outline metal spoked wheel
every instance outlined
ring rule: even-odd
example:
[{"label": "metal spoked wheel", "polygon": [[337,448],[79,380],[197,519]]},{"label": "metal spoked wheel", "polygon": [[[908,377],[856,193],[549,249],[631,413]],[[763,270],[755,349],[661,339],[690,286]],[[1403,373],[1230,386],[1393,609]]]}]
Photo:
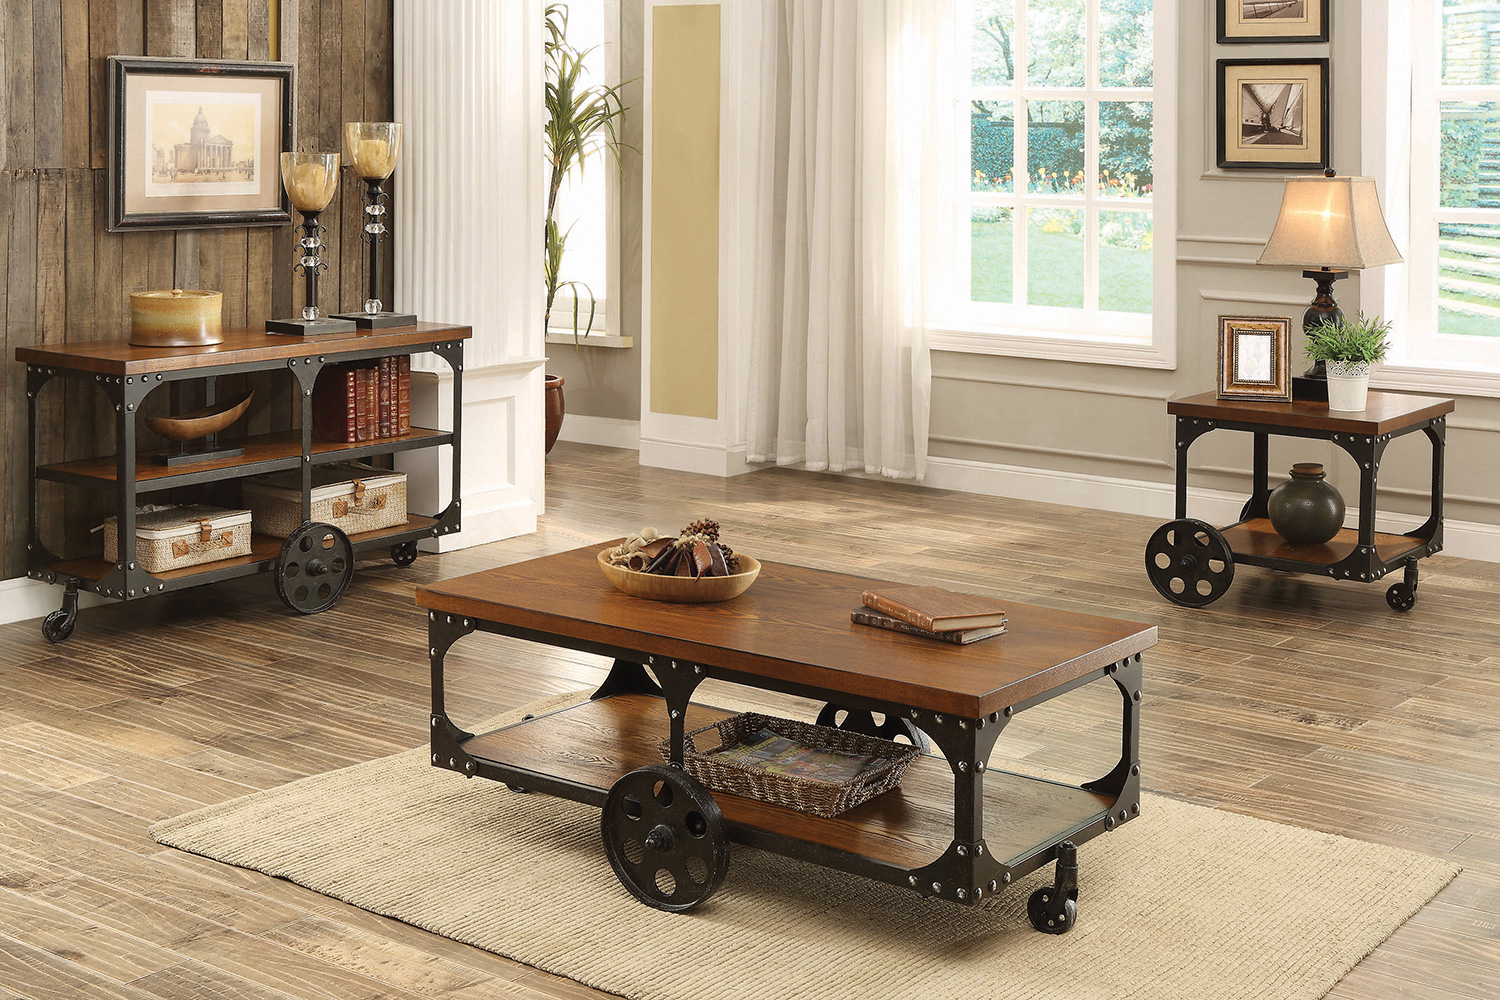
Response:
[{"label": "metal spoked wheel", "polygon": [[1204,607],[1223,596],[1231,585],[1234,574],[1233,554],[1228,544],[1218,530],[1206,523],[1195,519],[1183,518],[1166,523],[1157,529],[1148,541],[1145,552],[1145,564],[1149,579],[1161,595],[1176,604],[1189,607]]},{"label": "metal spoked wheel", "polygon": [[817,717],[815,724],[920,747],[925,754],[931,747],[924,733],[908,719],[894,715],[886,715],[877,721],[874,714],[867,710],[851,710],[830,702],[824,706]]},{"label": "metal spoked wheel", "polygon": [[418,554],[418,547],[415,539],[392,546],[390,552],[392,560],[397,567],[402,568],[408,567],[414,563]]},{"label": "metal spoked wheel", "polygon": [[703,902],[722,884],[729,867],[729,848],[723,815],[706,787],[677,767],[649,765],[625,774],[611,788],[601,814],[601,831],[608,861],[625,889],[646,905],[668,912],[683,912]]},{"label": "metal spoked wheel", "polygon": [[302,614],[316,614],[331,609],[342,597],[352,578],[355,560],[352,546],[346,534],[339,528],[320,522],[307,522],[296,529],[285,541],[275,567],[275,583],[278,596],[288,608]]}]

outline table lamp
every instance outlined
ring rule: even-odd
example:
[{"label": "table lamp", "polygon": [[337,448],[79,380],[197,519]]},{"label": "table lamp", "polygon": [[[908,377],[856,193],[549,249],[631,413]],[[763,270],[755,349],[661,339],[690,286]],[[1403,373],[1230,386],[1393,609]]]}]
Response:
[{"label": "table lamp", "polygon": [[[1333,282],[1348,276],[1349,270],[1403,262],[1383,218],[1373,177],[1337,176],[1330,168],[1323,177],[1287,179],[1280,214],[1257,264],[1304,267],[1303,276],[1315,280],[1317,294],[1303,316],[1304,331],[1325,321],[1336,322],[1344,317],[1332,294]],[[1324,367],[1321,360],[1293,382],[1293,399],[1327,399]]]},{"label": "table lamp", "polygon": [[319,258],[325,246],[320,235],[326,230],[318,221],[320,215],[327,207],[337,187],[340,156],[336,153],[300,152],[282,152],[280,161],[283,183],[292,204],[302,214],[301,237],[297,246],[297,259],[292,269],[304,275],[306,286],[305,302],[300,318],[276,319],[266,322],[267,333],[306,336],[354,332],[355,323],[343,319],[321,316],[317,304],[317,276],[329,266]]},{"label": "table lamp", "polygon": [[354,172],[366,185],[364,212],[366,216],[362,237],[368,246],[368,284],[367,297],[361,311],[337,314],[338,318],[350,320],[363,330],[416,325],[416,315],[385,310],[380,298],[380,266],[382,238],[389,232],[385,222],[388,212],[388,195],[383,186],[394,170],[401,150],[403,125],[395,122],[347,122],[345,126],[345,138]]}]

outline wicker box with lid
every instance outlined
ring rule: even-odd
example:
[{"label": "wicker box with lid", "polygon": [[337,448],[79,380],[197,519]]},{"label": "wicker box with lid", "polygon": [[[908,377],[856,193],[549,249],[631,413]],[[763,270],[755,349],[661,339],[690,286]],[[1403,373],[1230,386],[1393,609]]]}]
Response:
[{"label": "wicker box with lid", "polygon": [[[401,525],[407,521],[406,475],[356,462],[347,462],[314,467],[310,521],[330,524],[350,534]],[[249,479],[243,486],[243,502],[251,509],[255,531],[278,537],[287,537],[301,525],[300,473],[294,471]]]},{"label": "wicker box with lid", "polygon": [[[155,574],[249,554],[251,549],[251,512],[203,505],[138,508],[136,518],[136,560],[146,572]],[[104,559],[110,562],[119,562],[118,526],[116,517],[104,521]]]}]

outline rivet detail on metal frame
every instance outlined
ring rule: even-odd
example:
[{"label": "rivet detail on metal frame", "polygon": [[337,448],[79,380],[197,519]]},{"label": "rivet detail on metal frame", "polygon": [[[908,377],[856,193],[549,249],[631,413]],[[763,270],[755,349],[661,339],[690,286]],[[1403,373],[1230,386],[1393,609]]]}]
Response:
[{"label": "rivet detail on metal frame", "polygon": [[441,723],[441,717],[434,715],[432,718],[431,723],[434,728],[439,727]]},{"label": "rivet detail on metal frame", "polygon": [[932,891],[936,893],[941,892],[941,883],[937,882],[932,882],[931,887]]},{"label": "rivet detail on metal frame", "polygon": [[956,897],[960,900],[965,900],[967,897],[967,891],[961,888],[956,890]]},{"label": "rivet detail on metal frame", "polygon": [[956,852],[959,857],[967,857],[968,852],[966,847],[963,845],[958,845],[956,848]]},{"label": "rivet detail on metal frame", "polygon": [[918,881],[917,877],[914,874],[908,877],[909,886],[916,886]]},{"label": "rivet detail on metal frame", "polygon": [[439,755],[433,753],[432,758],[432,762],[435,766],[439,763],[440,759]]},{"label": "rivet detail on metal frame", "polygon": [[1008,885],[1011,881],[1011,872],[1003,872],[1001,878],[1002,883]]}]

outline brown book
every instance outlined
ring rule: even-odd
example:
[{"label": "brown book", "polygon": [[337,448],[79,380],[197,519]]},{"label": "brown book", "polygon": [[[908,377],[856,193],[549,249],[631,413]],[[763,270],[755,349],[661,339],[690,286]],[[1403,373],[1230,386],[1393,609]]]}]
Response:
[{"label": "brown book", "polygon": [[855,623],[954,644],[964,645],[1006,632],[1006,624],[980,628],[944,631],[929,631],[880,613],[870,608],[862,606],[851,611],[851,620]]},{"label": "brown book", "polygon": [[410,398],[411,382],[410,355],[403,355],[398,357],[398,434],[404,435],[410,432],[411,426],[410,414],[411,410],[411,402]]},{"label": "brown book", "polygon": [[367,420],[367,440],[375,440],[378,434],[378,414],[377,373],[373,361],[369,367],[364,369],[366,378],[365,387],[365,401]]},{"label": "brown book", "polygon": [[356,441],[365,442],[371,439],[370,426],[369,386],[371,369],[359,366],[356,370],[355,402],[356,414]]},{"label": "brown book", "polygon": [[935,632],[981,628],[1005,623],[1004,611],[993,599],[971,594],[948,591],[941,588],[891,585],[878,592],[864,591],[862,601],[865,606],[922,629]]},{"label": "brown book", "polygon": [[378,358],[377,371],[377,414],[378,438],[388,438],[392,436],[391,389],[391,357]]},{"label": "brown book", "polygon": [[319,373],[313,392],[312,403],[314,441],[336,443],[352,443],[357,441],[356,396],[357,370],[349,365],[330,365]]}]

